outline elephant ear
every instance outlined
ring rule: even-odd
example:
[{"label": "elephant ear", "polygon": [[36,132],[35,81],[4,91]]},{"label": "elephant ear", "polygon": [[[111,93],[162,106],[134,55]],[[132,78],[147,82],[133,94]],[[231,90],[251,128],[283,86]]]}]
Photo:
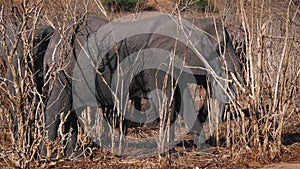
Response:
[{"label": "elephant ear", "polygon": [[[218,37],[219,37],[220,40],[225,38],[224,37],[223,26],[220,18],[196,18],[198,19],[192,18],[188,18],[187,20],[193,24],[201,30],[202,30],[204,34],[206,34],[209,39],[215,44],[215,47],[217,47],[218,41]],[[218,36],[216,35],[218,34]]]},{"label": "elephant ear", "polygon": [[221,60],[222,64],[226,61],[227,69],[228,71],[237,73],[238,74],[242,74],[242,70],[240,61],[239,57],[235,54],[234,48],[233,48],[231,39],[228,32],[227,31],[224,27],[220,18],[200,18],[198,19],[188,19],[188,20],[204,32],[213,43],[215,48],[215,49],[219,55],[220,56],[226,50],[224,58],[226,60]]},{"label": "elephant ear", "polygon": [[224,32],[225,38],[225,42],[223,38],[222,42],[218,45],[221,45],[220,48],[218,47],[219,52],[225,53],[225,58],[227,65],[228,71],[233,72],[236,74],[241,75],[242,75],[242,66],[241,61],[238,55],[237,55],[233,46],[231,38],[229,34],[225,28],[224,30],[226,31]]}]

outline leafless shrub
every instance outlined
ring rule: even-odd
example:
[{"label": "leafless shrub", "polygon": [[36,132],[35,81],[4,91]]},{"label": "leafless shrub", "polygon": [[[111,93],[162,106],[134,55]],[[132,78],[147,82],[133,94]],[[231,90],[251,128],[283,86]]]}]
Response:
[{"label": "leafless shrub", "polygon": [[[229,111],[226,115],[227,122],[223,124],[212,112],[219,112],[213,99],[208,99],[209,118],[211,118],[210,125],[214,126],[215,132],[216,145],[221,146],[221,137],[226,137],[226,146],[231,148],[234,155],[238,155],[245,151],[257,153],[261,155],[269,154],[271,158],[280,157],[282,149],[282,134],[285,123],[292,114],[299,112],[300,75],[299,52],[300,47],[299,26],[299,2],[290,0],[288,4],[276,2],[280,11],[274,9],[271,1],[260,3],[253,1],[228,1],[228,7],[225,11],[224,24],[230,28],[233,33],[233,40],[236,45],[237,52],[241,55],[244,66],[244,81],[239,79],[239,83],[235,83],[235,91],[228,91],[228,95],[232,98]],[[7,59],[0,58],[1,74],[0,81],[1,100],[0,117],[0,130],[3,134],[0,138],[0,156],[9,166],[27,168],[32,164],[38,164],[47,160],[38,153],[38,148],[42,141],[47,142],[43,134],[43,114],[45,106],[42,101],[43,95],[37,91],[34,79],[34,73],[31,68],[34,46],[33,42],[36,26],[41,23],[49,24],[56,30],[62,39],[60,51],[62,61],[69,53],[70,47],[69,34],[77,23],[81,22],[82,17],[88,14],[100,14],[109,17],[100,0],[88,1],[76,1],[68,0],[56,2],[43,0],[33,1],[14,1],[2,2],[0,14],[1,46]],[[170,110],[172,105],[170,98],[164,97],[159,107],[161,122],[160,120],[159,146],[158,154],[162,159],[161,154],[165,150],[164,143],[169,141]],[[121,151],[121,146],[124,117],[117,112],[114,118],[119,118],[119,125],[120,135],[115,134],[116,119],[110,128],[112,152]],[[92,132],[98,132],[104,117],[99,115],[99,124],[95,124],[98,129],[88,131],[83,128],[83,136],[79,143],[82,147],[90,143],[89,137]],[[61,152],[67,144],[61,140],[55,141],[53,148],[49,152]],[[15,25],[12,35],[8,32],[7,25]],[[249,118],[244,115],[243,108],[248,108],[250,114]],[[8,70],[13,74],[11,79],[4,76]],[[117,151],[114,139],[119,140],[119,146]],[[15,64],[14,60],[23,60],[23,64]],[[16,129],[13,123],[15,116],[18,124]],[[48,74],[54,74],[48,78],[56,78],[55,71]],[[91,118],[87,108],[86,119]],[[18,47],[22,47],[22,53],[18,52]],[[60,137],[69,138],[68,133]],[[64,69],[63,64],[57,69]],[[52,165],[52,161],[45,166]],[[165,90],[168,84],[164,83]],[[90,9],[91,3],[95,5]],[[89,122],[82,119],[85,124]],[[45,9],[45,3],[49,9]],[[251,14],[245,12],[251,10]],[[11,35],[14,40],[10,41]],[[15,134],[17,128],[17,138]],[[170,62],[170,70],[172,66]]]},{"label": "leafless shrub", "polygon": [[[259,2],[253,1],[245,3],[244,1],[228,1],[236,6],[230,9],[235,15],[227,17],[234,33],[236,46],[242,55],[244,63],[244,71],[245,87],[250,91],[245,93],[238,87],[236,88],[238,100],[237,104],[249,108],[250,118],[245,118],[243,113],[240,108],[233,110],[241,115],[241,120],[237,119],[233,121],[227,121],[227,145],[232,147],[237,154],[245,150],[256,153],[260,155],[267,154],[272,158],[280,157],[282,150],[282,139],[283,129],[286,122],[297,110],[296,102],[299,96],[299,79],[300,64],[296,61],[299,50],[299,21],[296,16],[299,16],[299,6],[291,1],[287,3],[265,1]],[[242,100],[246,100],[246,105]]]},{"label": "leafless shrub", "polygon": [[1,158],[5,160],[9,166],[25,168],[34,160],[34,156],[36,155],[39,143],[42,137],[41,135],[42,127],[42,117],[44,106],[42,102],[42,94],[37,91],[37,84],[35,80],[34,61],[33,55],[35,31],[38,23],[40,19],[43,2],[42,0],[34,2],[22,1],[19,2],[11,1],[1,3],[1,54],[1,59],[4,60],[1,68],[6,71],[2,71],[1,80],[1,103],[3,103],[1,118],[7,126],[3,126],[4,135],[9,132],[10,139],[6,140],[2,146],[1,142]]}]

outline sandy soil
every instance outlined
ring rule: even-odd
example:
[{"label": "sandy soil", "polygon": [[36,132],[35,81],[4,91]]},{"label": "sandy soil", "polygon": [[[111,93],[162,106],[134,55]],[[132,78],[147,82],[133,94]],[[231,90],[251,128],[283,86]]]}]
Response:
[{"label": "sandy soil", "polygon": [[277,163],[269,165],[262,167],[260,168],[262,169],[299,169],[300,167],[300,163]]},{"label": "sandy soil", "polygon": [[[51,164],[51,168],[78,168],[82,169],[87,168],[231,168],[253,168],[272,169],[270,168],[279,169],[300,169],[300,113],[296,117],[289,122],[290,126],[286,126],[286,132],[283,139],[283,149],[282,156],[274,160],[257,158],[256,153],[231,153],[231,150],[222,147],[212,153],[203,153],[196,152],[191,136],[189,135],[185,137],[183,143],[179,144],[174,148],[179,152],[170,158],[172,159],[162,158],[161,160],[157,157],[144,158],[136,159],[132,158],[116,157],[108,151],[100,148],[94,150],[94,154],[92,158],[78,158],[74,160],[68,160],[56,161]],[[148,5],[153,6],[156,10],[164,12],[171,12],[174,6],[174,2],[169,0],[149,0]],[[217,0],[216,8],[222,8],[225,4],[225,0]],[[10,168],[1,158],[0,160],[0,168]],[[9,133],[4,133],[0,130],[0,136],[1,140],[7,140],[2,137],[9,137]],[[43,168],[43,165],[37,165],[37,163],[32,163],[32,168],[36,167]],[[199,102],[201,101],[199,97]]]}]

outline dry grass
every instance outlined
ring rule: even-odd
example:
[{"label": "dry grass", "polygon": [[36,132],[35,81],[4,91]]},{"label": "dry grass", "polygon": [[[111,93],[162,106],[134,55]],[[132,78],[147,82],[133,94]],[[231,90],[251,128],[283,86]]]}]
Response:
[{"label": "dry grass", "polygon": [[[225,122],[219,123],[216,135],[218,150],[216,154],[200,154],[195,152],[193,142],[190,136],[184,137],[182,145],[175,147],[179,153],[175,156],[170,158],[162,157],[155,157],[143,159],[136,159],[117,157],[102,149],[95,149],[93,160],[78,158],[72,161],[58,160],[47,161],[37,155],[37,148],[43,138],[41,134],[43,130],[42,121],[44,106],[39,100],[40,95],[36,91],[30,70],[21,78],[17,76],[19,70],[13,70],[12,58],[16,57],[13,47],[7,49],[6,53],[9,59],[8,68],[12,69],[14,78],[12,82],[15,88],[15,98],[7,89],[7,82],[1,78],[0,137],[0,167],[16,167],[27,168],[41,165],[45,167],[54,166],[60,168],[90,168],[102,166],[110,168],[116,167],[121,168],[193,168],[197,167],[208,168],[235,168],[239,167],[248,168],[255,168],[275,161],[300,161],[300,148],[299,144],[300,140],[300,64],[299,60],[300,46],[300,26],[299,1],[295,0],[284,1],[244,0],[233,0],[223,1],[215,5],[220,13],[213,13],[197,14],[191,11],[175,8],[173,2],[166,0],[156,0],[145,3],[157,10],[176,14],[180,12],[185,15],[204,15],[208,16],[215,15],[223,16],[224,23],[230,32],[237,51],[243,61],[244,72],[240,86],[236,86],[236,95],[230,105],[230,109]],[[32,45],[29,41],[31,37],[27,37],[25,32],[39,23],[50,24],[63,35],[69,27],[77,21],[77,16],[86,14],[99,15],[109,18],[116,18],[126,14],[126,12],[114,13],[108,13],[101,5],[101,0],[87,1],[72,0],[54,1],[47,0],[35,1],[12,0],[7,2],[1,1],[2,9],[9,9],[6,13],[1,12],[1,19],[8,23],[14,21],[10,19],[16,16],[20,19],[19,39],[28,42],[23,44],[24,50],[24,55],[18,57],[26,57],[31,51]],[[11,108],[4,98],[9,98],[9,103],[14,103],[19,120],[19,140],[13,139],[13,129],[9,109]],[[247,107],[250,117],[246,117],[242,109]],[[157,131],[144,130],[144,135]],[[13,13],[11,9],[19,9],[19,14]],[[34,94],[33,102],[28,100]],[[37,6],[35,2],[40,2]]]}]

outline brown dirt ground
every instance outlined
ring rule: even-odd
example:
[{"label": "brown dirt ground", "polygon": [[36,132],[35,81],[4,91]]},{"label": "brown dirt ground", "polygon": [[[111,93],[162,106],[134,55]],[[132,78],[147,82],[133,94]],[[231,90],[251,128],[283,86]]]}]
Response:
[{"label": "brown dirt ground", "polygon": [[[178,144],[175,148],[178,152],[177,154],[173,154],[171,158],[163,157],[160,162],[158,156],[145,158],[116,157],[106,150],[102,149],[96,149],[92,159],[79,158],[71,161],[65,161],[55,162],[53,165],[54,168],[62,168],[60,169],[69,168],[264,168],[266,169],[273,168],[277,169],[282,168],[286,168],[295,169],[300,167],[300,114],[298,113],[293,116],[287,124],[284,129],[282,152],[281,156],[272,160],[267,156],[259,155],[254,152],[232,152],[229,148],[221,147],[212,153],[196,152],[192,143],[192,139],[190,135],[184,136],[184,147],[182,144]],[[147,130],[146,132],[156,132]],[[134,155],[135,150],[131,151]]]},{"label": "brown dirt ground", "polygon": [[[180,152],[178,156],[172,156],[171,159],[164,158],[160,161],[158,157],[144,158],[139,159],[118,157],[113,157],[111,153],[101,149],[96,150],[93,160],[83,159],[77,159],[73,161],[66,161],[56,164],[54,168],[266,168],[264,169],[275,168],[275,169],[284,168],[296,169],[300,168],[300,115],[299,113],[287,123],[290,125],[285,126],[285,132],[283,140],[284,145],[282,155],[274,160],[259,157],[254,153],[234,153],[226,148],[219,148],[217,153],[212,154],[198,153],[194,151],[194,147],[191,145],[186,145],[184,152],[182,145],[176,146],[175,149]],[[166,0],[149,0],[147,5],[152,6],[155,10],[163,12],[171,12],[174,8],[174,1]],[[225,6],[225,0],[217,0],[216,8],[221,9]],[[189,143],[193,142],[191,136],[185,137],[185,142]],[[248,1],[244,2],[248,4]]]},{"label": "brown dirt ground", "polygon": [[[279,157],[274,160],[270,160],[267,158],[258,157],[256,153],[233,153],[230,149],[220,147],[217,152],[213,154],[199,153],[195,152],[193,146],[186,146],[184,153],[181,145],[174,148],[180,152],[177,156],[172,156],[170,159],[164,158],[160,161],[158,157],[136,159],[130,158],[116,157],[107,151],[102,149],[95,150],[93,158],[89,159],[80,158],[70,161],[56,161],[52,165],[53,168],[58,168],[62,169],[67,168],[141,168],[262,168],[266,169],[273,168],[277,169],[284,168],[296,169],[300,168],[300,116],[299,112],[290,120],[285,128],[285,134],[283,140],[284,145],[281,157]],[[151,0],[147,3],[159,11],[172,11],[174,5],[173,1],[167,0]],[[217,0],[217,8],[223,8],[225,0]],[[0,161],[0,168],[9,168],[2,159]],[[187,136],[185,139],[186,143],[192,142],[191,137]],[[2,139],[6,133],[0,133]],[[32,167],[38,167],[33,164]],[[41,165],[37,168],[43,168]]]}]

